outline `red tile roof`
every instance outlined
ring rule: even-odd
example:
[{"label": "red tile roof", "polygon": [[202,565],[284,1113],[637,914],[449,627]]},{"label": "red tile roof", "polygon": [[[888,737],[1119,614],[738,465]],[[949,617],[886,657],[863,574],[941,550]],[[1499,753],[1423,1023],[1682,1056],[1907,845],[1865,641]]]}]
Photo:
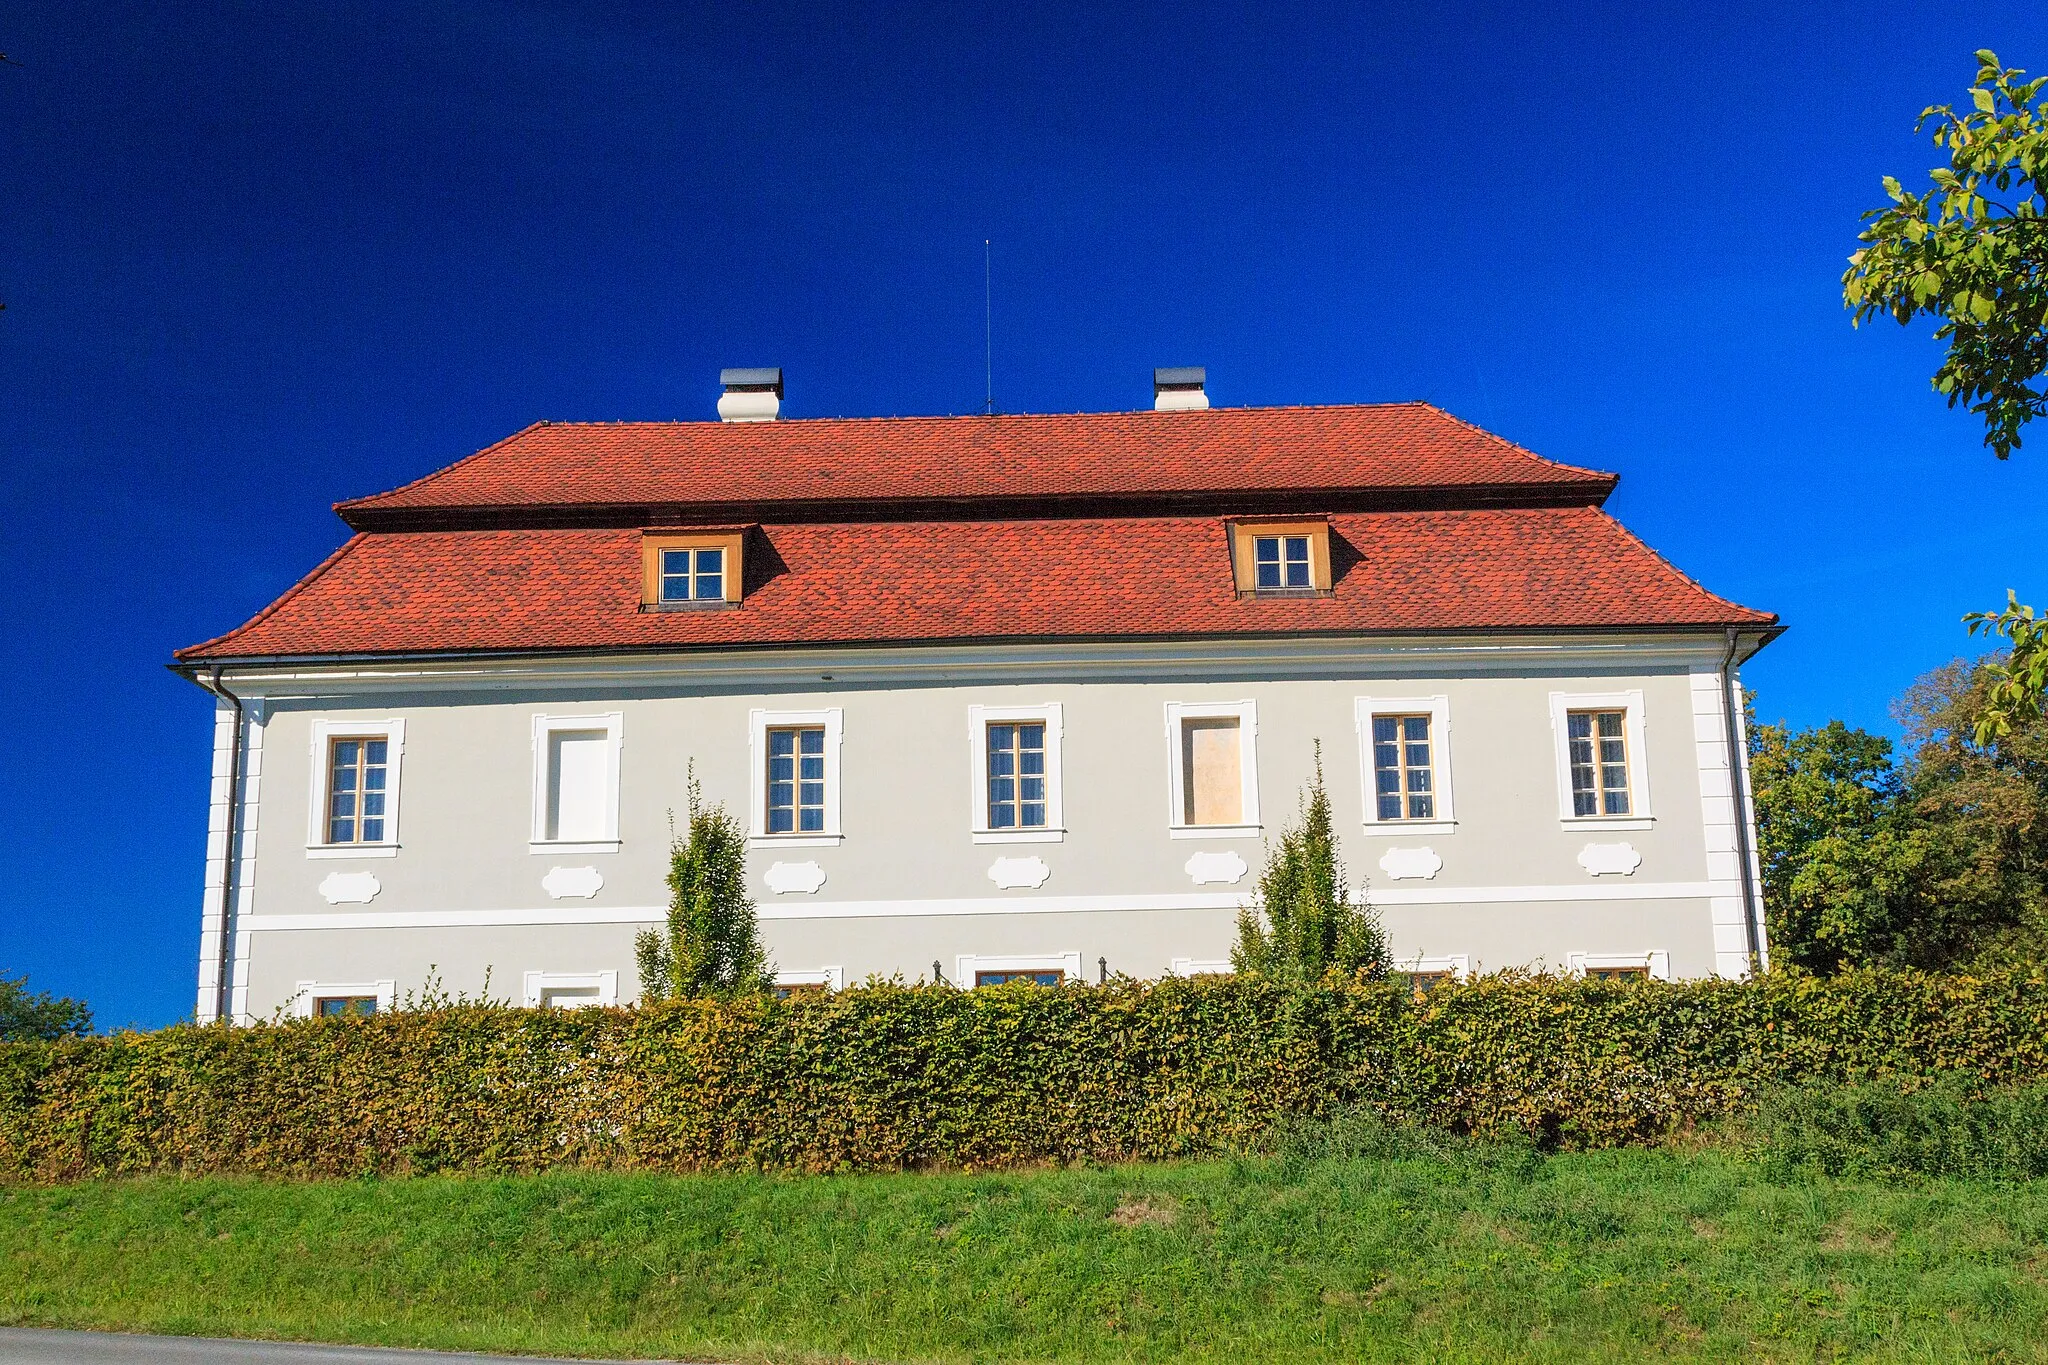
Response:
[{"label": "red tile roof", "polygon": [[[1549,461],[1424,403],[1048,415],[825,419],[757,423],[669,422],[537,424],[432,475],[393,491],[337,504],[337,511],[357,529],[396,529],[489,524],[592,524],[592,509],[619,508],[625,524],[659,508],[685,516],[836,520],[874,514],[874,504],[957,504],[943,516],[999,514],[1034,502],[1179,501],[1148,510],[1251,510],[1245,499],[1347,490],[1351,507],[1413,505],[1416,494],[1435,504],[1601,502],[1616,476]],[[1230,509],[1198,498],[1235,500]]]},{"label": "red tile roof", "polygon": [[639,532],[632,528],[484,529],[358,535],[278,602],[235,632],[179,652],[181,662],[226,658],[482,651],[568,651],[1004,639],[1219,636],[1497,629],[1768,626],[1777,619],[1707,593],[1597,508],[1580,506],[1356,513],[1332,516],[1334,593],[1323,599],[1236,598],[1222,520],[1212,517],[769,524],[750,541],[749,592],[738,610],[641,612]]}]

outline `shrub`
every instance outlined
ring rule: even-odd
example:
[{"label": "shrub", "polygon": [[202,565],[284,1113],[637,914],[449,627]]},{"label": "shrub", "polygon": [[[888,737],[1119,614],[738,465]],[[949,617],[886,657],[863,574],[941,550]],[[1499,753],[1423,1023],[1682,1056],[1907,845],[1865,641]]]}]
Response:
[{"label": "shrub", "polygon": [[441,1170],[521,1172],[562,1165],[658,1170],[769,1168],[807,1170],[1154,1159],[1249,1151],[1267,1143],[1276,1126],[1358,1109],[1459,1134],[1573,1148],[1648,1141],[1742,1110],[1756,1095],[1787,1083],[1917,1078],[1952,1072],[1978,1083],[2008,1083],[2048,1075],[2048,972],[2018,969],[1984,979],[1869,970],[1823,978],[1774,974],[1751,982],[1615,983],[1504,973],[1440,987],[1419,1001],[1389,981],[1288,984],[1253,978],[972,991],[879,982],[826,997],[688,999],[635,1010],[529,1011],[473,1005],[234,1028],[196,1027],[0,1047],[0,1178],[50,1180],[143,1171],[324,1175]]},{"label": "shrub", "polygon": [[669,884],[671,899],[665,930],[645,930],[636,935],[635,952],[643,999],[651,1003],[674,998],[770,990],[774,973],[759,939],[756,906],[746,891],[744,827],[720,804],[705,805],[692,769],[687,781],[688,811],[686,838],[672,838]]},{"label": "shrub", "polygon": [[1989,1088],[1973,1076],[1950,1074],[1918,1086],[1896,1082],[1788,1087],[1768,1097],[1746,1123],[1752,1145],[1768,1170],[1780,1177],[1809,1173],[1895,1178],[1904,1175],[2026,1179],[2048,1175],[2048,1082]]}]

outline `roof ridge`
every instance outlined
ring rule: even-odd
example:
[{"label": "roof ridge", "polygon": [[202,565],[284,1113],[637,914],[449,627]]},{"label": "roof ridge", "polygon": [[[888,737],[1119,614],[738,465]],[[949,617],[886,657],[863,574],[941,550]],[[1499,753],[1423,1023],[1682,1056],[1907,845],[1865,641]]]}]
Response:
[{"label": "roof ridge", "polygon": [[371,533],[356,531],[277,599],[243,623],[216,637],[173,651],[173,658],[181,660],[194,656],[212,647],[227,642],[259,625],[300,596]]},{"label": "roof ridge", "polygon": [[472,461],[487,455],[533,431],[553,425],[570,425],[552,422],[548,419],[539,419],[451,463],[391,489],[332,503],[332,509],[338,513],[357,504],[397,495],[449,473]]}]

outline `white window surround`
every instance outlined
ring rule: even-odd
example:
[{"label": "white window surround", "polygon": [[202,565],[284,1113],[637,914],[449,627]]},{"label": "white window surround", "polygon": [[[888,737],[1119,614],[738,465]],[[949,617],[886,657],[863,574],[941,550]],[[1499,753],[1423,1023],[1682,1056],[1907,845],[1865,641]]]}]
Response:
[{"label": "white window surround", "polygon": [[293,1018],[312,1018],[317,1000],[323,998],[350,998],[375,997],[378,1012],[388,1011],[395,1006],[395,980],[384,979],[375,981],[346,983],[297,981],[290,1008]]},{"label": "white window surround", "polygon": [[828,966],[814,970],[777,970],[774,977],[774,984],[781,986],[819,985],[831,992],[843,990],[844,975],[842,966]]},{"label": "white window surround", "polygon": [[[979,844],[1062,842],[1066,830],[1063,811],[1062,782],[1063,707],[1059,702],[1022,706],[990,706],[975,704],[968,707],[970,742],[970,830],[972,842]],[[1045,727],[1046,825],[1039,827],[993,830],[988,825],[988,756],[986,732],[989,723],[1042,723]]]},{"label": "white window surround", "polygon": [[[401,767],[406,721],[401,718],[359,720],[319,719],[312,721],[310,743],[310,781],[306,854],[309,859],[394,858],[399,851]],[[326,841],[330,741],[339,738],[383,739],[387,743],[385,840],[374,843],[331,844]]]},{"label": "white window surround", "polygon": [[[835,846],[843,842],[840,791],[840,756],[843,728],[843,709],[835,707],[806,710],[774,711],[757,708],[749,710],[750,813],[748,820],[749,848],[822,847]],[[766,829],[767,775],[767,733],[770,728],[822,727],[824,734],[825,784],[823,817],[825,828],[821,832],[769,834]]]},{"label": "white window surround", "polygon": [[523,1002],[526,1008],[541,1008],[549,993],[559,991],[589,991],[595,994],[571,1007],[596,1006],[610,1006],[618,1004],[617,971],[575,972],[542,971],[534,970],[523,973]]},{"label": "white window surround", "polygon": [[1006,972],[1063,971],[1068,983],[1082,981],[1081,953],[1077,950],[1072,952],[1032,955],[978,955],[962,954],[957,957],[954,984],[962,988],[973,988],[978,972]]},{"label": "white window surround", "polygon": [[1187,978],[1209,975],[1229,975],[1234,973],[1234,967],[1228,959],[1212,960],[1207,959],[1173,958],[1169,966],[1169,974],[1174,977]]},{"label": "white window surround", "polygon": [[[1235,702],[1197,703],[1168,702],[1165,706],[1165,731],[1168,739],[1169,837],[1177,839],[1261,838],[1256,752],[1256,702],[1249,700]],[[1183,792],[1182,725],[1185,720],[1234,719],[1239,723],[1241,795],[1241,824],[1192,826],[1183,822]]]},{"label": "white window surround", "polygon": [[[1354,724],[1359,743],[1359,765],[1363,803],[1363,833],[1390,836],[1449,835],[1456,832],[1452,772],[1450,707],[1447,695],[1398,697],[1362,696],[1355,700]],[[1372,721],[1375,716],[1429,714],[1431,755],[1436,814],[1433,819],[1378,820],[1373,761]]]},{"label": "white window surround", "polygon": [[1646,968],[1651,979],[1666,981],[1671,980],[1669,951],[1664,950],[1647,950],[1642,952],[1619,954],[1607,954],[1576,952],[1568,954],[1567,965],[1569,974],[1575,977],[1584,977],[1590,968]]},{"label": "white window surround", "polygon": [[[1602,693],[1549,693],[1549,704],[1558,795],[1560,828],[1571,830],[1647,830],[1654,827],[1649,789],[1644,698],[1641,689]],[[1567,713],[1573,710],[1625,710],[1624,730],[1628,753],[1631,813],[1627,816],[1575,816],[1573,810]]]},{"label": "white window surround", "polygon": [[1394,963],[1392,970],[1396,973],[1425,973],[1448,972],[1461,982],[1470,975],[1470,961],[1469,954],[1431,955],[1419,955]]},{"label": "white window surround", "polygon": [[[622,714],[618,712],[574,714],[534,714],[532,721],[532,815],[529,844],[530,855],[545,855],[613,853],[619,852],[618,816],[622,742]],[[604,731],[607,737],[608,772],[605,787],[604,837],[596,840],[552,840],[546,837],[551,736],[557,732]]]}]

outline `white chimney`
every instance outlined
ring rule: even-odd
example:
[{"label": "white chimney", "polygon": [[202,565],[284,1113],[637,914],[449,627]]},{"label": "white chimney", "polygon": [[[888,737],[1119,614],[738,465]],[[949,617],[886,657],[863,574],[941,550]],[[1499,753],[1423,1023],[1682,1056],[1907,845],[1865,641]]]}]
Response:
[{"label": "white chimney", "polygon": [[1205,410],[1210,406],[1205,390],[1206,372],[1204,367],[1155,368],[1155,411]]},{"label": "white chimney", "polygon": [[780,367],[726,368],[721,370],[722,395],[717,404],[717,410],[722,421],[729,422],[771,421],[777,419],[783,391],[782,371]]}]

